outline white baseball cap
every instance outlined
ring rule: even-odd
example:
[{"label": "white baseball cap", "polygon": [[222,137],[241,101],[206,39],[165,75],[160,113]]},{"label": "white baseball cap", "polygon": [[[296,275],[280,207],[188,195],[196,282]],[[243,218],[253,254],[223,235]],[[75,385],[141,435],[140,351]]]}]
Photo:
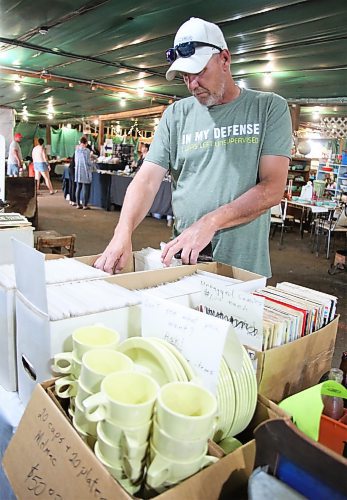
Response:
[{"label": "white baseball cap", "polygon": [[[166,79],[170,81],[175,77],[177,72],[196,74],[200,72],[205,67],[212,56],[224,49],[228,49],[223,33],[217,25],[206,21],[202,19],[192,17],[179,28],[174,39],[174,48],[167,50],[175,53],[176,58],[166,73]],[[196,46],[192,45],[192,55],[181,56],[179,50],[181,45],[189,42],[205,43],[209,45]],[[182,49],[188,47],[183,45]],[[189,55],[189,50],[185,52]]]}]

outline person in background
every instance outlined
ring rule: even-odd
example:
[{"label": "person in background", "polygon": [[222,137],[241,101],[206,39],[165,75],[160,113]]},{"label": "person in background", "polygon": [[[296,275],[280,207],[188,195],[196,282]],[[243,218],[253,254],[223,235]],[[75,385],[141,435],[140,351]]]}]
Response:
[{"label": "person in background", "polygon": [[44,141],[41,137],[38,140],[38,145],[33,148],[32,152],[32,156],[34,165],[35,177],[37,184],[37,192],[40,188],[40,179],[42,174],[42,176],[49,191],[50,195],[57,193],[57,190],[54,190],[52,184],[50,177],[50,172],[51,168],[48,161],[44,145]]},{"label": "person in background", "polygon": [[86,210],[91,208],[88,205],[90,196],[92,177],[93,164],[90,155],[90,151],[87,146],[88,142],[86,137],[82,136],[80,142],[75,151],[75,172],[76,194],[76,198],[77,208]]},{"label": "person in background", "polygon": [[73,154],[72,158],[70,159],[69,168],[68,166],[69,174],[69,204],[73,206],[77,206],[76,197],[75,173],[75,154]]},{"label": "person in background", "polygon": [[20,146],[20,143],[23,137],[21,133],[14,133],[14,140],[10,143],[8,156],[7,167],[7,175],[11,177],[18,177],[19,173],[19,169],[23,166],[23,161],[22,154]]},{"label": "person in background", "polygon": [[35,177],[34,165],[32,157],[28,155],[25,159],[28,163],[28,176],[31,177]]},{"label": "person in background", "polygon": [[135,170],[134,169],[135,173],[138,172],[146,157],[149,150],[150,145],[146,143],[141,143],[140,148],[140,157],[137,162]]},{"label": "person in background", "polygon": [[172,47],[166,51],[166,56],[171,65],[166,74],[168,81],[180,74],[192,96],[176,101],[165,110],[154,136],[150,150],[140,170],[128,188],[119,221],[111,241],[94,265],[108,272],[119,272],[126,264],[132,252],[132,233],[146,215],[166,173],[170,168],[172,180],[172,202],[175,221],[173,238],[162,250],[162,263],[168,267],[173,256],[180,251],[183,264],[195,264],[201,251],[211,242],[214,260],[261,274],[267,277],[271,276],[269,248],[270,208],[280,202],[285,189],[292,144],[291,121],[287,101],[274,93],[255,91],[238,87],[230,72],[231,56],[222,32],[217,25],[198,18],[191,18],[179,28]]}]

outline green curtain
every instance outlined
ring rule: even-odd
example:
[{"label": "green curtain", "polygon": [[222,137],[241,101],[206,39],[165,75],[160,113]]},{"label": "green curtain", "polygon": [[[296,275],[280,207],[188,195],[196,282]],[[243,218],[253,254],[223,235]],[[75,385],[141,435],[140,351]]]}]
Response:
[{"label": "green curtain", "polygon": [[22,133],[23,137],[20,144],[23,160],[28,156],[31,156],[31,154],[34,142],[34,137],[36,136],[36,132],[38,128],[38,125],[33,123],[19,122],[15,128],[15,133]]},{"label": "green curtain", "polygon": [[79,143],[80,137],[84,134],[75,129],[69,129],[64,127],[57,130],[52,128],[51,129],[51,156],[54,156],[62,158],[68,157],[72,157],[74,153],[76,145]]}]

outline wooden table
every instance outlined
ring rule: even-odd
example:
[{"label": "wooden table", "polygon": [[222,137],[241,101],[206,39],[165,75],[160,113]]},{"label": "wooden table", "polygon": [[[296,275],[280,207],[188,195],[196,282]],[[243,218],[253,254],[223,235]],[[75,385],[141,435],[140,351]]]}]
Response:
[{"label": "wooden table", "polygon": [[323,213],[327,214],[332,211],[334,211],[336,207],[321,206],[313,205],[307,201],[307,203],[299,201],[288,200],[287,206],[290,207],[297,208],[301,209],[300,224],[300,231],[301,237],[303,237],[304,227],[304,222],[308,217],[309,213],[313,214],[315,218],[317,214],[323,214]]}]

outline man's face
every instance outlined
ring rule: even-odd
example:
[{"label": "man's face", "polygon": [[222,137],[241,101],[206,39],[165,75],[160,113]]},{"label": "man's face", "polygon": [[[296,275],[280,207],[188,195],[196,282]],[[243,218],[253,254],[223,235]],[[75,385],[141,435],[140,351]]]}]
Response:
[{"label": "man's face", "polygon": [[182,74],[183,79],[189,91],[202,105],[209,106],[217,105],[222,103],[225,89],[225,83],[220,56],[220,54],[215,54],[209,61],[206,67],[198,74],[194,74],[186,73]]}]

